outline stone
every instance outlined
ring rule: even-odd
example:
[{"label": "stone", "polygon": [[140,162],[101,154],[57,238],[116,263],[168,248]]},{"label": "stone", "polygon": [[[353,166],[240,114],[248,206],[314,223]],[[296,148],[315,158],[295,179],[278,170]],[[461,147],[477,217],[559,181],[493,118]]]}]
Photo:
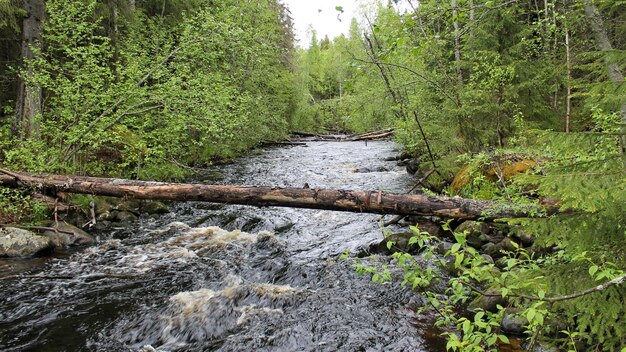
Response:
[{"label": "stone", "polygon": [[444,241],[442,241],[435,247],[434,252],[437,254],[443,255],[449,251],[450,251],[453,245],[453,243]]},{"label": "stone", "polygon": [[126,199],[122,201],[121,201],[115,208],[120,211],[124,211],[128,212],[137,213],[141,206],[141,201],[137,199]]},{"label": "stone", "polygon": [[534,243],[535,239],[534,236],[525,232],[521,232],[519,235],[519,239],[521,243],[524,247],[531,247]]},{"label": "stone", "polygon": [[486,295],[480,295],[473,300],[468,306],[469,311],[477,311],[479,308],[485,311],[496,312],[498,305],[503,306],[507,305],[507,300],[501,296],[500,291],[496,289],[490,288],[485,291]]},{"label": "stone", "polygon": [[59,232],[49,230],[44,232],[44,235],[48,236],[51,242],[56,247],[64,248],[74,246],[91,245],[95,241],[93,237],[83,230],[75,226],[62,222],[56,224],[53,222],[49,222],[45,225],[54,229],[55,225]]},{"label": "stone", "polygon": [[150,201],[143,204],[141,208],[142,212],[150,214],[165,214],[170,212],[170,211],[167,206],[163,203],[159,201]]},{"label": "stone", "polygon": [[[391,234],[378,244],[373,249],[380,253],[386,253],[391,254],[398,251],[403,252],[412,253],[416,253],[419,249],[417,245],[409,245],[410,238],[414,237],[414,233],[410,232]],[[395,242],[391,248],[392,249],[388,249],[388,244],[390,241]]]},{"label": "stone", "polygon": [[496,258],[502,257],[502,253],[500,253],[500,247],[492,242],[488,242],[481,247],[481,252],[490,256],[495,259]]},{"label": "stone", "polygon": [[487,235],[484,234],[479,232],[473,232],[469,234],[468,234],[466,238],[467,243],[471,246],[475,248],[480,248],[489,241]]},{"label": "stone", "polygon": [[107,211],[98,215],[96,218],[97,224],[98,222],[109,221],[114,221],[116,217],[117,213],[116,211]]},{"label": "stone", "polygon": [[53,246],[47,236],[43,236],[27,230],[9,227],[0,228],[0,257],[18,257],[35,255],[45,251],[51,250]]},{"label": "stone", "polygon": [[412,159],[408,159],[410,160],[406,163],[406,170],[408,174],[415,175],[419,170],[420,164],[420,160],[416,158]]},{"label": "stone", "polygon": [[507,308],[504,313],[501,324],[501,327],[505,332],[513,334],[523,334],[525,330],[525,326],[529,323],[527,319],[519,314],[519,311],[515,309]]},{"label": "stone", "polygon": [[102,214],[110,212],[113,208],[113,205],[105,199],[101,198],[96,198],[94,202],[94,205],[96,216],[100,216]]},{"label": "stone", "polygon": [[486,235],[490,233],[491,229],[488,223],[469,220],[460,224],[455,230],[455,232],[467,232],[468,236],[474,234],[484,234]]},{"label": "stone", "polygon": [[490,264],[494,264],[494,260],[490,255],[486,254],[481,254],[481,255],[485,260],[486,262]]},{"label": "stone", "polygon": [[119,211],[115,216],[115,221],[120,222],[134,222],[137,220],[137,216],[131,212],[127,211]]},{"label": "stone", "polygon": [[515,252],[519,246],[512,239],[508,237],[504,237],[498,244],[502,251]]}]

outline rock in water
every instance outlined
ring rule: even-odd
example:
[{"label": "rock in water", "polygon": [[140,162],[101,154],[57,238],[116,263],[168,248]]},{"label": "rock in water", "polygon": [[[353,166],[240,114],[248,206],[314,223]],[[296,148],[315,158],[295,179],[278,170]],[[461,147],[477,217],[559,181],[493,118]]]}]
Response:
[{"label": "rock in water", "polygon": [[145,213],[152,214],[165,214],[170,212],[170,211],[167,206],[163,203],[159,201],[150,201],[146,203],[141,207],[141,211]]},{"label": "rock in water", "polygon": [[419,171],[420,161],[418,158],[413,158],[415,159],[410,159],[406,165],[406,169],[409,174],[413,175],[417,173]]},{"label": "rock in water", "polygon": [[0,228],[0,257],[17,257],[34,255],[52,248],[52,244],[48,237],[36,234],[30,231],[16,228],[6,227],[4,228]]},{"label": "rock in water", "polygon": [[60,231],[45,231],[44,235],[48,236],[52,244],[56,247],[67,248],[65,247],[73,246],[88,245],[93,244],[94,238],[90,235],[81,229],[72,225],[62,222],[56,223],[50,222],[46,225],[53,228],[56,227]]}]

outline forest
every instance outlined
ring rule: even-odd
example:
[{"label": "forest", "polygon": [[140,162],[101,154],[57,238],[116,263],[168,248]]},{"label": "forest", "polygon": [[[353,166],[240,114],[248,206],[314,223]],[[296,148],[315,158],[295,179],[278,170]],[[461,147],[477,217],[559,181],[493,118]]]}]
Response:
[{"label": "forest", "polygon": [[[419,311],[432,314],[449,351],[497,350],[511,339],[502,329],[503,320],[522,319],[520,336],[527,351],[546,341],[564,351],[626,351],[626,81],[626,2],[614,0],[405,0],[364,2],[347,35],[319,38],[313,29],[309,47],[296,46],[290,9],[279,0],[0,0],[0,169],[18,172],[125,178],[134,180],[181,181],[193,179],[195,170],[227,163],[262,146],[287,141],[293,131],[305,131],[316,135],[361,133],[393,129],[395,141],[412,161],[410,171],[424,195],[488,201],[505,208],[540,206],[530,215],[469,223],[440,219],[446,241],[413,223],[410,244],[419,250],[399,250],[389,256],[402,277],[393,276],[386,265],[369,265],[347,251],[341,256],[374,282],[412,287],[426,298]],[[36,224],[52,215],[21,189],[0,187],[0,224]],[[484,239],[497,231],[504,231],[517,240],[501,240],[495,256]],[[417,258],[439,258],[448,268],[445,275]],[[490,297],[496,304],[467,311],[461,308]],[[547,213],[541,206],[558,207],[558,213]],[[443,251],[433,243],[450,243]],[[443,275],[445,289],[436,289]],[[531,236],[532,246],[521,245]],[[389,250],[398,243],[388,239]]]}]

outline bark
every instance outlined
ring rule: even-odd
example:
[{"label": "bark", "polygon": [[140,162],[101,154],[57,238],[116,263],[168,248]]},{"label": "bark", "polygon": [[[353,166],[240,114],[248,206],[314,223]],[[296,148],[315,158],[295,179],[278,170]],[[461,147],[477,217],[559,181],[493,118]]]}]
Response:
[{"label": "bark", "polygon": [[[29,78],[33,76],[34,73],[31,68],[26,68],[25,77],[19,77],[18,82],[18,91],[16,103],[16,117],[13,128],[13,133],[22,138],[27,138],[37,133],[38,127],[36,121],[36,117],[42,113],[42,88],[29,82]],[[45,14],[45,7],[44,0],[24,0],[23,6],[28,16],[23,20],[22,29],[21,56],[23,61],[32,60],[34,57],[33,47],[41,46],[42,38],[42,24]]]},{"label": "bark", "polygon": [[[584,3],[585,3],[584,7],[586,15],[590,22],[591,28],[597,44],[601,51],[607,53],[613,50],[606,28],[604,26],[602,18],[596,6],[589,0],[585,0]],[[611,62],[607,54],[605,57],[605,62],[609,79],[618,85],[624,84],[624,76],[616,62]],[[625,167],[626,167],[626,102],[624,102],[621,107],[622,131],[624,133],[621,137],[620,141],[621,151]]]},{"label": "bark", "polygon": [[[179,201],[198,201],[229,204],[236,204],[260,206],[275,206],[386,214],[433,216],[460,219],[485,219],[539,216],[539,207],[521,207],[505,206],[492,202],[467,199],[456,197],[432,197],[424,195],[416,195],[389,193],[381,191],[367,191],[297,188],[258,187],[151,182],[104,178],[55,175],[36,175],[25,173],[16,173],[0,170],[0,185],[11,186],[29,186],[38,188],[42,191],[63,192],[143,199]],[[544,208],[547,214],[556,213],[556,208]]]}]

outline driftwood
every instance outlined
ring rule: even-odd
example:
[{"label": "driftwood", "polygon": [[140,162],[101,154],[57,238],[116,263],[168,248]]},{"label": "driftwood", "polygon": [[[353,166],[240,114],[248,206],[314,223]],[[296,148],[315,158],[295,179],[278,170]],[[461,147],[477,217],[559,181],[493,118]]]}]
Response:
[{"label": "driftwood", "polygon": [[331,134],[327,135],[300,131],[291,131],[292,134],[298,136],[303,137],[307,141],[362,141],[379,139],[388,137],[394,135],[394,130],[390,128],[382,130],[369,132],[361,134],[352,134],[348,135],[340,134]]},{"label": "driftwood", "polygon": [[28,186],[46,190],[119,197],[130,197],[140,199],[183,201],[199,201],[230,204],[238,204],[260,206],[275,206],[386,214],[435,216],[460,219],[529,217],[557,212],[557,207],[542,207],[538,206],[522,207],[507,206],[492,202],[467,199],[456,197],[434,197],[423,195],[399,194],[380,191],[366,191],[300,188],[256,187],[216,185],[152,182],[105,178],[53,175],[38,175],[8,172],[0,169],[0,185],[9,186]]}]

